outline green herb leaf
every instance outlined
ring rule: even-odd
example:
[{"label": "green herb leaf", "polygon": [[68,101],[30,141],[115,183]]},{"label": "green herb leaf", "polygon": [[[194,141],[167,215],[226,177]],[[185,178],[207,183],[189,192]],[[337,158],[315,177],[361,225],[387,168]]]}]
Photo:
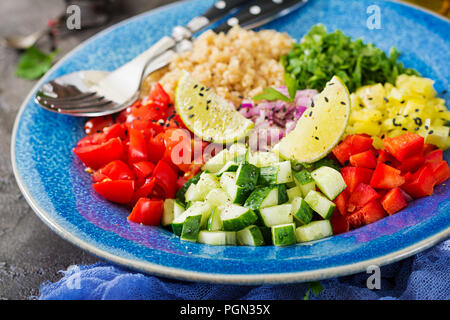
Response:
[{"label": "green herb leaf", "polygon": [[284,75],[284,80],[289,93],[290,98],[290,102],[293,102],[295,98],[297,90],[297,80],[292,76],[289,73],[285,72]]},{"label": "green herb leaf", "polygon": [[[362,86],[377,83],[384,83],[389,82],[394,84],[398,76],[402,74],[413,75],[419,75],[417,70],[406,68],[398,60],[400,53],[393,47],[388,55],[383,51],[372,44],[365,44],[361,39],[353,40],[338,30],[328,34],[326,28],[320,24],[313,27],[305,36],[300,43],[296,43],[293,48],[287,55],[280,58],[281,63],[288,74],[295,79],[298,89],[315,89],[321,92],[327,83],[334,75],[338,75],[343,81],[351,92]],[[289,88],[289,79],[285,82]]]},{"label": "green herb leaf", "polygon": [[27,49],[20,58],[15,72],[16,76],[27,79],[32,80],[36,79],[40,77],[48,71],[51,67],[54,59],[57,53],[57,51],[47,54],[41,51],[34,46]]},{"label": "green herb leaf", "polygon": [[291,99],[275,89],[270,87],[264,89],[264,92],[260,94],[253,97],[252,99],[257,101],[264,100],[273,101],[280,100],[288,102],[291,102]]},{"label": "green herb leaf", "polygon": [[320,282],[316,281],[314,281],[308,283],[308,289],[305,295],[304,300],[309,300],[309,298],[311,291],[316,296],[321,292],[322,292],[324,288],[323,287]]}]

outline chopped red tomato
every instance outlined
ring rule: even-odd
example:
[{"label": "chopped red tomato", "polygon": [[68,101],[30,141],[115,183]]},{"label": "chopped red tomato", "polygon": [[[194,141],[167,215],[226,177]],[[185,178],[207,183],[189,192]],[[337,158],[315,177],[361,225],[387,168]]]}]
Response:
[{"label": "chopped red tomato", "polygon": [[131,128],[129,131],[130,140],[130,144],[128,152],[128,162],[133,163],[143,161],[147,161],[148,159],[147,143],[144,135],[141,131]]},{"label": "chopped red tomato", "polygon": [[390,215],[391,215],[399,211],[407,206],[407,203],[400,188],[395,188],[393,189],[392,189],[382,198],[381,203],[386,212]]},{"label": "chopped red tomato", "polygon": [[371,201],[379,198],[380,196],[370,185],[362,183],[360,183],[356,188],[352,194],[350,196],[348,203],[348,212],[353,212],[360,209],[361,208]]},{"label": "chopped red tomato", "polygon": [[161,85],[161,84],[157,83],[152,86],[152,87],[148,97],[147,96],[147,101],[155,103],[163,107],[168,107],[170,103],[170,98]]},{"label": "chopped red tomato", "polygon": [[423,154],[426,155],[430,152],[437,149],[437,147],[436,146],[431,144],[426,144],[425,142],[423,150]]},{"label": "chopped red tomato", "polygon": [[94,182],[99,182],[105,179],[116,180],[133,180],[135,177],[134,173],[130,169],[127,164],[120,160],[114,160],[106,165],[95,172],[92,176]]},{"label": "chopped red tomato", "polygon": [[341,173],[346,184],[349,192],[352,193],[360,182],[361,183],[369,184],[370,181],[373,173],[373,170],[367,168],[355,167],[344,167],[341,169]]},{"label": "chopped red tomato", "polygon": [[112,116],[108,115],[109,116],[104,116],[92,118],[87,121],[84,126],[85,134],[90,135],[96,133],[102,133],[104,128],[108,127],[114,123],[113,120]]},{"label": "chopped red tomato", "polygon": [[375,168],[377,164],[377,160],[375,156],[374,151],[370,150],[363,152],[350,156],[350,164],[355,167],[362,167],[366,168],[373,169]]},{"label": "chopped red tomato", "polygon": [[165,151],[166,147],[165,146],[165,142],[164,138],[165,134],[164,132],[161,132],[153,138],[149,138],[147,142],[148,151],[148,158],[151,162],[156,163],[163,158]]},{"label": "chopped red tomato", "polygon": [[431,195],[434,190],[434,186],[436,182],[434,177],[433,172],[429,165],[425,165],[416,172],[409,178],[409,182],[405,184],[402,188],[410,195],[414,198],[418,198]]},{"label": "chopped red tomato", "polygon": [[100,195],[106,199],[113,202],[121,204],[126,204],[130,202],[132,198],[134,191],[134,184],[135,184],[134,180],[113,180],[105,179],[105,180],[93,184],[95,191]]},{"label": "chopped red tomato", "polygon": [[155,166],[152,162],[148,161],[141,161],[139,162],[133,163],[133,169],[135,174],[138,179],[144,179],[151,175],[155,167]]},{"label": "chopped red tomato", "polygon": [[163,189],[164,193],[164,198],[174,198],[177,190],[177,179],[178,177],[176,173],[169,164],[162,160],[157,163],[152,175],[156,179],[156,183]]},{"label": "chopped red tomato", "polygon": [[151,226],[159,226],[160,222],[163,211],[164,201],[162,200],[156,200],[145,198],[140,198],[137,202],[128,218],[129,220],[133,222]]},{"label": "chopped red tomato", "polygon": [[139,199],[145,197],[149,197],[152,192],[153,192],[156,184],[156,178],[152,177],[147,177],[141,185],[137,186],[137,187],[129,203],[130,206],[134,206]]},{"label": "chopped red tomato", "polygon": [[101,144],[95,145],[76,146],[73,151],[80,159],[86,166],[95,170],[98,169],[112,161],[121,159],[123,154],[124,148],[122,142],[120,138],[113,138],[108,141]]},{"label": "chopped red tomato", "polygon": [[386,138],[383,140],[383,144],[386,150],[387,151],[394,156],[397,160],[401,161],[419,154],[422,154],[424,146],[424,138],[418,134],[408,133],[392,138]]},{"label": "chopped red tomato", "polygon": [[377,189],[391,189],[403,185],[406,179],[401,175],[401,171],[383,163],[378,163],[378,164],[374,172],[370,181],[370,186]]}]

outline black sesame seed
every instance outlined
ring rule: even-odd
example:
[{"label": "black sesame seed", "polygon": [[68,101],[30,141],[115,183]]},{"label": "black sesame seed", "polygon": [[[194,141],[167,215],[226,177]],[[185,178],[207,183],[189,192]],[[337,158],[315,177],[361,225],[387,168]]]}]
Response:
[{"label": "black sesame seed", "polygon": [[400,101],[401,104],[404,104],[405,102],[405,100]]},{"label": "black sesame seed", "polygon": [[369,102],[370,101],[373,100],[373,97],[368,97]]},{"label": "black sesame seed", "polygon": [[419,127],[417,127],[416,126],[415,131],[418,131],[419,129]]},{"label": "black sesame seed", "polygon": [[174,119],[174,121],[177,127],[178,125],[179,127],[179,122],[178,124],[177,120]]},{"label": "black sesame seed", "polygon": [[329,102],[329,99],[326,97],[323,99],[327,102]]},{"label": "black sesame seed", "polygon": [[419,109],[415,109],[415,112],[419,112]]},{"label": "black sesame seed", "polygon": [[199,96],[203,97],[205,95],[203,93],[199,93]]},{"label": "black sesame seed", "polygon": [[429,134],[433,134],[434,132],[435,131],[431,130],[430,129]]},{"label": "black sesame seed", "polygon": [[392,119],[393,125],[399,127],[397,126],[401,126],[402,125],[398,123],[397,124],[395,120],[397,119],[395,118]]},{"label": "black sesame seed", "polygon": [[206,110],[208,111],[209,110],[209,106],[207,104],[206,106]]},{"label": "black sesame seed", "polygon": [[347,104],[343,101],[341,101],[340,104],[345,106]]},{"label": "black sesame seed", "polygon": [[421,126],[422,124],[422,119],[419,117],[417,117],[413,119],[416,125]]},{"label": "black sesame seed", "polygon": [[155,110],[160,111],[160,108],[159,107],[155,107]]},{"label": "black sesame seed", "polygon": [[385,162],[386,165],[390,165],[391,164],[391,160],[390,162],[389,160]]},{"label": "black sesame seed", "polygon": [[194,89],[195,89],[199,86],[197,85],[198,84],[194,85]]},{"label": "black sesame seed", "polygon": [[426,125],[425,124],[425,129],[428,130],[430,128]]},{"label": "black sesame seed", "polygon": [[385,97],[384,96],[384,100],[387,104],[389,101],[389,99]]},{"label": "black sesame seed", "polygon": [[408,118],[410,116],[408,115],[404,115],[405,118]]},{"label": "black sesame seed", "polygon": [[195,106],[191,106],[186,109],[191,110],[194,108],[194,107]]},{"label": "black sesame seed", "polygon": [[201,87],[200,90],[201,91],[205,90],[205,87]]},{"label": "black sesame seed", "polygon": [[187,117],[189,118],[193,118],[194,116],[194,114],[191,114]]},{"label": "black sesame seed", "polygon": [[402,130],[404,131],[408,131],[406,130],[408,129],[403,127]]},{"label": "black sesame seed", "polygon": [[314,102],[315,101],[311,100],[311,107],[314,107]]},{"label": "black sesame seed", "polygon": [[319,140],[319,138],[317,136],[313,137],[317,140]]},{"label": "black sesame seed", "polygon": [[362,109],[364,106],[364,105],[360,103],[359,105]]},{"label": "black sesame seed", "polygon": [[386,137],[384,136],[386,135],[382,134],[381,139],[384,139]]},{"label": "black sesame seed", "polygon": [[310,118],[312,115],[312,110],[309,114]]},{"label": "black sesame seed", "polygon": [[211,102],[211,100],[207,100],[207,104],[210,104]]}]

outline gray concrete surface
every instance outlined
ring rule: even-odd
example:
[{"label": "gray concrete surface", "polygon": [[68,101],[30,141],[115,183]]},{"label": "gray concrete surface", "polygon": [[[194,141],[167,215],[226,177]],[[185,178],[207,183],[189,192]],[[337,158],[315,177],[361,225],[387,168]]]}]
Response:
[{"label": "gray concrete surface", "polygon": [[[34,296],[39,296],[39,285],[46,280],[55,281],[62,277],[58,270],[64,270],[71,265],[78,264],[90,264],[98,261],[98,259],[70,244],[53,233],[33,212],[24,199],[19,190],[12,172],[10,158],[10,144],[11,132],[16,114],[23,100],[36,82],[17,78],[14,74],[19,55],[16,51],[0,46],[0,204],[0,299],[30,299]],[[53,18],[59,14],[64,7],[64,0],[1,0],[0,5],[0,37],[12,34],[28,34],[43,27],[48,19]],[[58,57],[61,57],[81,42],[106,27],[121,20],[175,0],[134,0],[128,1],[122,0],[119,10],[108,24],[100,28],[85,30],[72,34],[61,39],[58,46],[60,50]],[[45,42],[40,44],[46,46]]]}]

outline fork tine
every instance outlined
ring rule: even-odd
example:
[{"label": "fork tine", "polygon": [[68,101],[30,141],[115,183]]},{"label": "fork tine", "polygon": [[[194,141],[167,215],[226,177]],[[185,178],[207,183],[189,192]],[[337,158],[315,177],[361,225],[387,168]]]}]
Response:
[{"label": "fork tine", "polygon": [[88,105],[92,105],[105,101],[109,101],[111,100],[107,100],[103,97],[96,97],[83,99],[74,101],[72,100],[53,98],[41,98],[37,97],[38,101],[46,104],[51,106],[52,105],[57,105],[61,107],[65,107],[69,108],[74,107],[79,107]]},{"label": "fork tine", "polygon": [[51,100],[66,101],[73,101],[80,100],[92,97],[96,95],[96,92],[91,92],[79,94],[80,95],[66,97],[62,98],[56,98],[46,95],[44,92],[40,91],[37,94],[37,96],[38,100],[45,99],[49,101]]}]

